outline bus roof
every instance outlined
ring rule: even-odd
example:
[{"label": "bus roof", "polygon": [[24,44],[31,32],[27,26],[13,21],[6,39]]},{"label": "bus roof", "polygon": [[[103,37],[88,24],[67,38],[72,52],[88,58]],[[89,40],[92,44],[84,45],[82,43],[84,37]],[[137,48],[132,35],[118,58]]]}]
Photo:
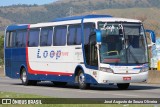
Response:
[{"label": "bus roof", "polygon": [[22,30],[24,29],[31,28],[43,27],[48,26],[52,26],[61,24],[66,23],[64,24],[68,23],[66,24],[78,23],[76,22],[80,23],[82,19],[83,20],[86,19],[85,21],[90,21],[90,19],[93,19],[95,21],[106,21],[111,22],[109,21],[116,22],[122,21],[127,22],[141,22],[138,20],[133,19],[119,18],[113,17],[109,15],[87,15],[83,16],[75,16],[71,17],[59,18],[56,19],[51,22],[38,23],[34,24],[25,24],[11,25],[7,27],[6,31]]},{"label": "bus roof", "polygon": [[30,24],[20,24],[18,25],[11,25],[6,28],[6,31],[10,31],[19,30],[27,29],[29,25]]},{"label": "bus roof", "polygon": [[63,21],[74,20],[81,20],[85,18],[109,18],[113,16],[107,15],[86,15],[84,16],[75,16],[71,17],[59,18],[54,19],[53,22]]}]

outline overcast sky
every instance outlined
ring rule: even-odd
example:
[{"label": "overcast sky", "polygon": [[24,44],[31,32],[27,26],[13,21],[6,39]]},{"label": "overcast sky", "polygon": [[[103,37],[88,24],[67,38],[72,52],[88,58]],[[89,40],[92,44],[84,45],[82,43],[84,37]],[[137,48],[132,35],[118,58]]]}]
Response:
[{"label": "overcast sky", "polygon": [[39,5],[51,3],[55,1],[58,1],[56,0],[0,0],[0,6],[7,6],[17,4],[38,4]]}]

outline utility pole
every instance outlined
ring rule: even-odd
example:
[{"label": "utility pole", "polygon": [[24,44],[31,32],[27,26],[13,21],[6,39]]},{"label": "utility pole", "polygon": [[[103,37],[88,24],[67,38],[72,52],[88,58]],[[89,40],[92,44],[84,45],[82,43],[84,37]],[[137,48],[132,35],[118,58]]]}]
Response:
[{"label": "utility pole", "polygon": [[70,7],[69,12],[65,14],[67,15],[65,16],[73,16],[74,12],[73,11],[73,7]]}]

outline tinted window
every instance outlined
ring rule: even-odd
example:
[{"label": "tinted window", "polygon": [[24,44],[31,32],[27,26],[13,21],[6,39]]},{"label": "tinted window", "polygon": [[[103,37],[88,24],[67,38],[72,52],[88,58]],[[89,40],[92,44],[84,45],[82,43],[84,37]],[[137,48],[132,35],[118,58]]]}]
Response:
[{"label": "tinted window", "polygon": [[82,38],[81,31],[81,27],[79,27],[78,26],[77,31],[76,44],[79,45],[80,45],[82,41],[81,36]]},{"label": "tinted window", "polygon": [[25,47],[26,45],[26,35],[27,35],[26,31],[18,31],[16,36],[15,37],[15,47]]},{"label": "tinted window", "polygon": [[[91,36],[90,38],[91,34],[93,37],[95,26],[95,24],[93,23],[88,23],[84,24],[84,41],[85,55],[86,61],[88,65],[94,65],[89,62],[93,62],[91,60],[91,55],[92,55],[92,58],[94,56],[95,58],[96,54],[93,53],[96,53],[93,51],[95,47],[92,46],[94,45],[89,44],[89,38],[91,39]],[[90,39],[90,43],[91,41]],[[93,56],[92,54],[94,54]],[[96,63],[95,64],[96,66]]]},{"label": "tinted window", "polygon": [[70,25],[69,27],[69,31],[67,44],[70,45],[80,45],[81,43],[81,26],[79,25]]},{"label": "tinted window", "polygon": [[53,28],[52,27],[50,28],[42,28],[41,31],[40,42],[40,46],[51,46],[52,44],[52,38],[53,32]]},{"label": "tinted window", "polygon": [[54,28],[54,46],[62,46],[66,45],[66,36],[67,30],[67,26],[58,26]]},{"label": "tinted window", "polygon": [[16,31],[18,32],[12,31],[14,32],[7,32],[6,39],[6,47],[25,47],[26,45],[26,39],[27,31]]},{"label": "tinted window", "polygon": [[10,41],[12,32],[7,32],[6,35],[6,39],[5,37],[6,41],[6,44],[5,42],[6,46],[7,47],[11,47],[11,42],[10,44],[11,40]]},{"label": "tinted window", "polygon": [[90,47],[89,53],[90,51],[89,59],[89,63],[87,64],[94,66],[98,66],[98,58],[96,44],[96,35],[92,35],[90,38],[90,39],[89,43]]},{"label": "tinted window", "polygon": [[88,44],[89,42],[89,37],[91,34],[92,33],[93,33],[95,28],[95,24],[93,23],[88,23],[84,24],[84,37],[85,41],[84,39],[85,42],[83,43]]},{"label": "tinted window", "polygon": [[16,38],[16,32],[11,32],[10,37],[11,48],[12,47],[16,47],[16,40],[17,36]]},{"label": "tinted window", "polygon": [[37,29],[33,29],[35,30],[30,30],[29,37],[28,46],[31,47],[35,47],[39,45],[39,31],[41,30]]}]

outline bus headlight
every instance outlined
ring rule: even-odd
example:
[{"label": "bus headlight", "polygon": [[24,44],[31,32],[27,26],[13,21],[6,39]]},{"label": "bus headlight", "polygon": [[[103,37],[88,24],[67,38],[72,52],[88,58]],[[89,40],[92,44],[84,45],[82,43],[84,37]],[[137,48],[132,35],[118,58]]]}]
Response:
[{"label": "bus headlight", "polygon": [[143,67],[140,71],[139,73],[146,72],[148,71],[148,68],[147,67]]},{"label": "bus headlight", "polygon": [[115,72],[112,70],[113,69],[101,67],[100,70],[104,72],[113,73]]}]

